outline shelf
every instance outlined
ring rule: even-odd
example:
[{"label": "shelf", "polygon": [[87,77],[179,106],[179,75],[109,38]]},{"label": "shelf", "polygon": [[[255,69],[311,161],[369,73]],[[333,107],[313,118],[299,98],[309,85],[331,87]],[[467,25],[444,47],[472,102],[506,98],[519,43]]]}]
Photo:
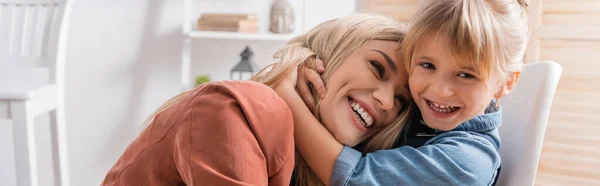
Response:
[{"label": "shelf", "polygon": [[190,38],[200,38],[223,39],[229,39],[248,40],[252,40],[275,41],[288,41],[296,35],[291,34],[286,34],[264,33],[249,33],[229,32],[207,31],[192,31],[188,34]]}]

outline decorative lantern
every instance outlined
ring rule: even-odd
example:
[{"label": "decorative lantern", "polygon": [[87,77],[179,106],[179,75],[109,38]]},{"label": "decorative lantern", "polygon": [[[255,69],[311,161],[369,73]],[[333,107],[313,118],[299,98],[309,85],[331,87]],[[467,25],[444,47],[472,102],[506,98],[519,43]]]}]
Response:
[{"label": "decorative lantern", "polygon": [[247,46],[246,47],[240,55],[241,59],[241,61],[231,70],[231,74],[230,79],[242,80],[246,80],[251,78],[254,73],[255,72],[259,70],[258,66],[252,61],[253,53],[250,48]]},{"label": "decorative lantern", "polygon": [[269,30],[273,33],[291,33],[294,31],[295,23],[295,18],[294,11],[292,6],[288,0],[276,0],[272,5],[270,15],[270,26]]}]

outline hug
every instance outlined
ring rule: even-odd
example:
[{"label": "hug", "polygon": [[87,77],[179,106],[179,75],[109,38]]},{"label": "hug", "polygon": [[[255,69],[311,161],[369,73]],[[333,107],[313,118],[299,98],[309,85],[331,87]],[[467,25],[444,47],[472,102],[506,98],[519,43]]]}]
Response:
[{"label": "hug", "polygon": [[147,119],[145,128],[129,146],[106,176],[102,185],[494,185],[501,171],[500,142],[498,128],[501,123],[502,108],[497,104],[499,99],[511,93],[519,79],[529,35],[525,0],[426,0],[405,28],[392,19],[375,15],[357,14],[324,22],[305,33],[292,39],[273,55],[274,63],[257,74],[250,81],[224,81],[209,83],[182,93],[168,101]]}]

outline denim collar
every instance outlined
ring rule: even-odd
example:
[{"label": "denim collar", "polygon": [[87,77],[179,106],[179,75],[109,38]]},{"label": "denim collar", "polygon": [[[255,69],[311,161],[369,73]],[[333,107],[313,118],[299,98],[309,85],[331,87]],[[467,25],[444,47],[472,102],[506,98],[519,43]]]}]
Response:
[{"label": "denim collar", "polygon": [[[479,132],[483,132],[492,130],[497,128],[501,125],[502,117],[502,109],[498,106],[497,108],[495,101],[491,101],[489,106],[486,109],[485,114],[477,116],[467,121],[462,123],[455,128],[449,131],[462,131]],[[438,133],[447,132],[441,130],[434,129],[434,133]],[[421,117],[420,122],[421,124],[426,125]]]}]

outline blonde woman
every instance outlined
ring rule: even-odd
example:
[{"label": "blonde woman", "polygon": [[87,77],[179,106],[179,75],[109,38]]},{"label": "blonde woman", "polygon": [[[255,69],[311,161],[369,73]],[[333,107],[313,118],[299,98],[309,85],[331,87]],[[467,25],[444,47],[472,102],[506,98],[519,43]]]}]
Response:
[{"label": "blonde woman", "polygon": [[327,62],[324,67],[324,80],[328,85],[328,91],[314,97],[321,109],[314,114],[339,142],[348,146],[360,146],[365,151],[391,147],[406,120],[409,92],[406,88],[407,76],[398,48],[398,41],[403,40],[404,32],[396,22],[390,19],[371,15],[354,15],[322,23],[302,36],[294,38],[273,56],[279,63],[271,69],[262,71],[250,81],[226,81],[210,83],[172,98],[149,119],[146,129],[132,142],[106,176],[103,185],[289,185],[296,159],[295,185],[320,185],[320,181],[298,156],[295,157],[292,113],[287,105],[273,90],[289,90],[296,86],[295,77],[296,67],[303,64],[311,66],[317,56]]}]

